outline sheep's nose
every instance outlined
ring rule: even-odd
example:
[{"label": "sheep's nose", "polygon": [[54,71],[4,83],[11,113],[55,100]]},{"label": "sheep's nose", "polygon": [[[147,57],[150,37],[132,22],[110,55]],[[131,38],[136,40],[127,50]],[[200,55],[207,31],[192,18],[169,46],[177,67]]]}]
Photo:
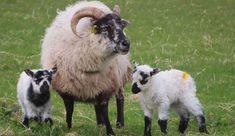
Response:
[{"label": "sheep's nose", "polygon": [[130,41],[128,40],[123,40],[122,43],[122,45],[129,48],[130,45]]}]

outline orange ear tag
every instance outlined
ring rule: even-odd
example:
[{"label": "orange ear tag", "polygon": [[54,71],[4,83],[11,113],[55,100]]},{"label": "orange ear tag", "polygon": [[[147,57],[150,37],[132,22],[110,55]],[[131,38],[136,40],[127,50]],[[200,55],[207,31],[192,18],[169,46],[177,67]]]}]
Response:
[{"label": "orange ear tag", "polygon": [[95,25],[93,25],[91,29],[91,32],[95,34],[97,33],[97,26]]}]

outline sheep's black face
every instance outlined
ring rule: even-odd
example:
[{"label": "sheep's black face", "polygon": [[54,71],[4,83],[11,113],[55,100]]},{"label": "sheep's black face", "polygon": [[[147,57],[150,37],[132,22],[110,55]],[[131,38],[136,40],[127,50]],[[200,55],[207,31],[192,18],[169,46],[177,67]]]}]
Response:
[{"label": "sheep's black face", "polygon": [[28,69],[25,70],[25,73],[29,76],[31,77],[33,82],[32,83],[33,87],[36,91],[40,91],[40,93],[44,93],[48,92],[51,84],[52,76],[56,71],[56,68],[54,68],[50,70],[44,70],[32,71]]},{"label": "sheep's black face", "polygon": [[109,38],[109,39],[113,44],[114,42],[114,46],[112,46],[113,50],[113,52],[117,53],[126,54],[128,53],[130,46],[130,42],[123,31],[126,26],[127,26],[128,22],[120,18],[118,15],[114,14],[107,14],[107,15],[100,19],[95,22],[94,25],[95,33],[100,34],[102,34],[105,38]]}]

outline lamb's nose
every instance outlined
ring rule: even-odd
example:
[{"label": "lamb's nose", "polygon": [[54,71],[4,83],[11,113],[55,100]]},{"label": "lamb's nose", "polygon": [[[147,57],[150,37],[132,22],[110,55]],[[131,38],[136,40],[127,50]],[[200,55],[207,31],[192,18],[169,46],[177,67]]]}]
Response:
[{"label": "lamb's nose", "polygon": [[45,92],[49,91],[49,86],[47,82],[45,80],[40,88],[41,93],[45,93]]},{"label": "lamb's nose", "polygon": [[139,89],[137,83],[134,83],[132,86],[132,93],[136,94],[140,92],[141,91],[140,88]]}]

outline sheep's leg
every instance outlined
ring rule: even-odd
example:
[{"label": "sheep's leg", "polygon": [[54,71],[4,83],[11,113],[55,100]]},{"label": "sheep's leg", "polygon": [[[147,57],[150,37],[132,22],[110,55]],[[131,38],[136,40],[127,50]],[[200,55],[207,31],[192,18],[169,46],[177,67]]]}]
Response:
[{"label": "sheep's leg", "polygon": [[151,128],[152,114],[152,110],[145,108],[144,109],[144,115],[145,115],[144,119],[145,125],[144,132],[144,136],[151,136]]},{"label": "sheep's leg", "polygon": [[184,104],[187,108],[188,111],[194,115],[197,119],[199,127],[199,132],[204,133],[208,133],[206,126],[205,119],[203,111],[203,109],[200,102],[199,101],[196,97],[193,97],[189,99],[187,98],[186,98],[182,100]]},{"label": "sheep's leg", "polygon": [[70,129],[72,126],[72,117],[74,106],[74,101],[72,97],[66,94],[60,94],[64,102],[65,107],[66,111],[66,117],[67,127]]},{"label": "sheep's leg", "polygon": [[106,131],[107,135],[115,135],[113,131],[109,120],[108,113],[108,102],[100,104],[101,112],[101,114],[103,115],[104,123],[105,121]]},{"label": "sheep's leg", "polygon": [[117,112],[117,116],[116,127],[119,128],[124,126],[124,98],[123,89],[119,89],[118,93],[116,95],[116,100]]},{"label": "sheep's leg", "polygon": [[102,115],[101,106],[96,104],[95,106],[94,104],[95,110],[96,115],[97,125],[105,125],[104,119]]},{"label": "sheep's leg", "polygon": [[167,127],[168,113],[169,107],[170,105],[168,101],[164,99],[165,100],[164,102],[160,102],[160,106],[158,108],[158,119],[159,117],[158,122],[158,124],[160,127],[162,133],[167,134]]}]

